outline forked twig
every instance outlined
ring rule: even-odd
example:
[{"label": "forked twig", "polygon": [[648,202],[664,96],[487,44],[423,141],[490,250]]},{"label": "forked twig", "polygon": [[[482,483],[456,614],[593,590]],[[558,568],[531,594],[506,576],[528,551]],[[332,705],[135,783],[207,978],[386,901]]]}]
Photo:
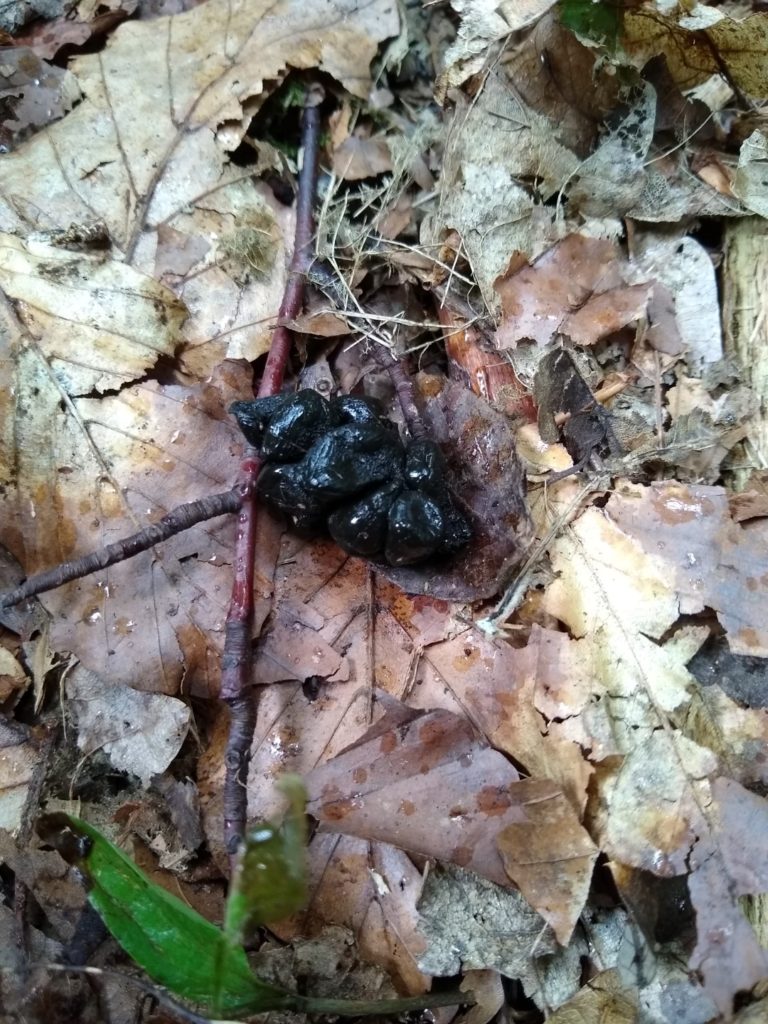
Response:
[{"label": "forked twig", "polygon": [[[255,488],[262,461],[255,450],[247,448],[241,462],[238,483],[230,490],[178,506],[156,523],[99,550],[36,575],[14,589],[0,595],[0,608],[9,607],[26,599],[121,562],[205,520],[228,513],[239,512],[235,545],[233,588],[226,626],[220,697],[230,708],[230,729],[225,760],[226,772],[224,791],[224,838],[227,851],[233,857],[245,829],[247,768],[255,719],[256,707],[251,685],[254,567],[258,514]],[[302,310],[307,273],[314,254],[314,226],[313,205],[316,190],[322,89],[313,85],[307,92],[302,123],[303,164],[299,176],[294,250],[284,294],[258,393],[259,397],[276,394],[281,388],[293,340],[291,330],[284,325],[297,317]]]},{"label": "forked twig", "polygon": [[[231,859],[235,855],[245,830],[247,806],[247,772],[256,717],[256,699],[251,679],[254,575],[254,561],[259,509],[255,496],[255,485],[262,462],[253,449],[247,449],[241,466],[240,483],[244,496],[239,516],[235,548],[233,589],[226,625],[220,696],[230,709],[230,723],[225,761],[223,807],[225,847]],[[320,122],[319,103],[323,96],[319,89],[309,89],[302,121],[303,162],[299,178],[294,251],[285,291],[258,393],[259,398],[275,394],[280,390],[292,344],[292,333],[284,324],[298,316],[302,309],[307,275],[314,253],[314,223],[313,206],[316,189]]]}]

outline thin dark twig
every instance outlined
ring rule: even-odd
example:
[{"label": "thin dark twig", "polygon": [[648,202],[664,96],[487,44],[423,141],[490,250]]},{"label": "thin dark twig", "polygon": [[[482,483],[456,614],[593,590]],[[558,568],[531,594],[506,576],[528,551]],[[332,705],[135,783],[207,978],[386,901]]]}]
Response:
[{"label": "thin dark twig", "polygon": [[[235,549],[233,589],[226,627],[220,696],[230,709],[230,723],[225,762],[226,773],[223,797],[224,841],[230,858],[234,858],[245,830],[247,807],[247,773],[256,714],[256,700],[251,685],[251,644],[253,625],[254,556],[258,529],[258,507],[254,489],[262,463],[254,449],[248,449],[242,462],[239,482],[244,498],[239,514]],[[259,398],[275,394],[281,389],[293,339],[292,332],[284,324],[300,314],[303,304],[307,271],[314,256],[314,223],[313,208],[317,179],[321,90],[313,88],[308,91],[302,122],[303,163],[298,183],[296,228],[292,262],[258,393]]]},{"label": "thin dark twig", "polygon": [[[404,360],[396,357],[392,353],[385,345],[373,342],[369,347],[373,357],[380,367],[388,372],[395,388],[397,397],[407,424],[413,438],[422,439],[429,435],[416,399],[415,387]],[[346,293],[337,272],[325,261],[315,260],[307,270],[307,278],[325,294],[340,311],[344,311],[348,306]]]},{"label": "thin dark twig", "polygon": [[387,370],[394,386],[402,412],[411,434],[414,439],[424,439],[428,434],[423,418],[415,397],[415,385],[402,360],[398,359],[383,345],[373,345],[373,357],[383,369]]},{"label": "thin dark twig", "polygon": [[31,577],[14,589],[0,596],[0,607],[9,607],[29,598],[90,574],[132,557],[177,534],[182,532],[203,521],[239,510],[243,499],[240,489],[236,487],[228,491],[216,494],[178,506],[155,523],[136,533],[72,561],[66,562]]}]

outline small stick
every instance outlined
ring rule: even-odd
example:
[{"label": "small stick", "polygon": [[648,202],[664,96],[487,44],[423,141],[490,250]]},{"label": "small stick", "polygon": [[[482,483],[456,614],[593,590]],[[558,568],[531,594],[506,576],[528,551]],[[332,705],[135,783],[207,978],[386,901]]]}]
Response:
[{"label": "small stick", "polygon": [[[253,449],[247,449],[241,466],[240,483],[244,496],[239,516],[235,548],[233,589],[226,625],[220,696],[230,709],[230,722],[225,761],[226,770],[223,797],[224,836],[225,848],[232,863],[244,834],[247,810],[247,773],[256,715],[256,703],[251,680],[253,614],[254,560],[259,508],[255,496],[255,485],[262,462]],[[283,325],[298,316],[303,306],[306,276],[314,255],[314,226],[313,205],[316,190],[322,90],[313,86],[307,93],[302,122],[303,161],[298,186],[294,250],[285,290],[257,397],[277,394],[281,388],[293,340],[292,331]]]},{"label": "small stick", "polygon": [[412,377],[410,377],[402,360],[395,357],[388,349],[381,345],[373,345],[373,357],[382,368],[387,370],[395,388],[396,394],[406,422],[412,436],[416,440],[421,440],[429,435],[415,397],[415,387]]},{"label": "small stick", "polygon": [[[427,430],[415,396],[415,387],[412,379],[408,373],[404,360],[395,357],[387,345],[373,341],[370,348],[373,357],[380,367],[388,372],[393,383],[404,418],[413,438],[421,440],[429,435]],[[342,313],[349,306],[343,284],[335,270],[324,261],[316,260],[307,269],[307,279],[321,290]]]},{"label": "small stick", "polygon": [[155,523],[121,540],[72,561],[65,562],[31,577],[14,589],[0,595],[0,608],[11,606],[38,594],[48,591],[132,557],[175,535],[184,531],[201,522],[239,509],[243,499],[241,491],[236,487],[228,491],[216,494],[178,506]]}]

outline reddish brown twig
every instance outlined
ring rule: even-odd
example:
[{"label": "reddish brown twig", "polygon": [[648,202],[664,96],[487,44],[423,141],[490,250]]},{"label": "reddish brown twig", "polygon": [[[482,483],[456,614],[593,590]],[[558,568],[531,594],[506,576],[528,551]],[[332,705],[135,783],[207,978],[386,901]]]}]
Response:
[{"label": "reddish brown twig", "polygon": [[[247,803],[247,772],[256,714],[256,700],[251,680],[254,570],[254,559],[258,518],[258,505],[255,498],[255,484],[262,463],[253,449],[248,449],[241,465],[240,485],[245,496],[239,515],[235,550],[233,590],[226,625],[220,697],[230,708],[230,723],[225,762],[226,773],[223,798],[224,835],[225,847],[230,857],[234,857],[245,830]],[[258,393],[259,398],[274,394],[280,390],[292,344],[292,333],[284,324],[297,316],[302,310],[307,271],[312,260],[314,247],[314,227],[313,206],[316,188],[320,117],[318,104],[323,97],[318,89],[311,89],[307,95],[302,124],[303,165],[299,177],[294,251],[285,291]]]},{"label": "reddish brown twig", "polygon": [[59,565],[31,577],[13,590],[0,595],[0,607],[9,607],[38,594],[45,592],[132,557],[177,534],[182,532],[199,523],[218,516],[236,511],[243,501],[240,489],[236,487],[228,491],[216,494],[176,507],[157,522],[132,535],[82,557]]},{"label": "reddish brown twig", "polygon": [[412,437],[416,439],[424,439],[428,433],[420,410],[417,402],[414,382],[402,360],[395,357],[386,346],[373,344],[373,357],[382,368],[387,370],[392,381],[404,417]]}]

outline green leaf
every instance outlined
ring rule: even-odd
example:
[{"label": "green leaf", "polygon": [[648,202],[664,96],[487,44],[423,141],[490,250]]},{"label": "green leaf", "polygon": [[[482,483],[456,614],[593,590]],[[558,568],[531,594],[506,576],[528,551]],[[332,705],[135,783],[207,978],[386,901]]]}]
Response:
[{"label": "green leaf", "polygon": [[622,30],[622,6],[619,0],[562,0],[560,7],[560,23],[578,35],[603,43],[611,50],[615,49]]},{"label": "green leaf", "polygon": [[40,835],[85,874],[89,884],[89,899],[123,949],[157,982],[180,996],[205,1005],[211,1012],[233,1014],[284,1008],[295,1003],[295,996],[260,981],[251,971],[244,950],[228,942],[223,932],[179,899],[151,881],[127,856],[87,823],[66,814],[52,814],[44,817],[37,827]]},{"label": "green leaf", "polygon": [[299,776],[286,774],[276,784],[289,798],[289,808],[281,826],[263,822],[249,832],[236,869],[227,904],[224,929],[231,943],[242,943],[260,925],[286,917],[305,905],[307,897],[307,876],[306,857],[307,835],[305,808],[307,792]]},{"label": "green leaf", "polygon": [[[156,981],[177,995],[203,1005],[208,1012],[218,1015],[250,1014],[279,1009],[291,1009],[299,1012],[358,1016],[396,1013],[430,1007],[473,1003],[472,994],[447,992],[392,1000],[356,1001],[303,997],[278,988],[260,980],[251,970],[243,948],[230,941],[224,931],[213,925],[186,904],[153,882],[122,852],[93,827],[73,816],[57,813],[43,816],[37,823],[38,834],[84,874],[89,886],[89,899],[123,949]],[[289,833],[300,828],[298,808],[303,812],[304,793],[290,780],[286,786],[291,802]],[[298,836],[296,831],[289,843],[288,857],[296,856]]]}]

